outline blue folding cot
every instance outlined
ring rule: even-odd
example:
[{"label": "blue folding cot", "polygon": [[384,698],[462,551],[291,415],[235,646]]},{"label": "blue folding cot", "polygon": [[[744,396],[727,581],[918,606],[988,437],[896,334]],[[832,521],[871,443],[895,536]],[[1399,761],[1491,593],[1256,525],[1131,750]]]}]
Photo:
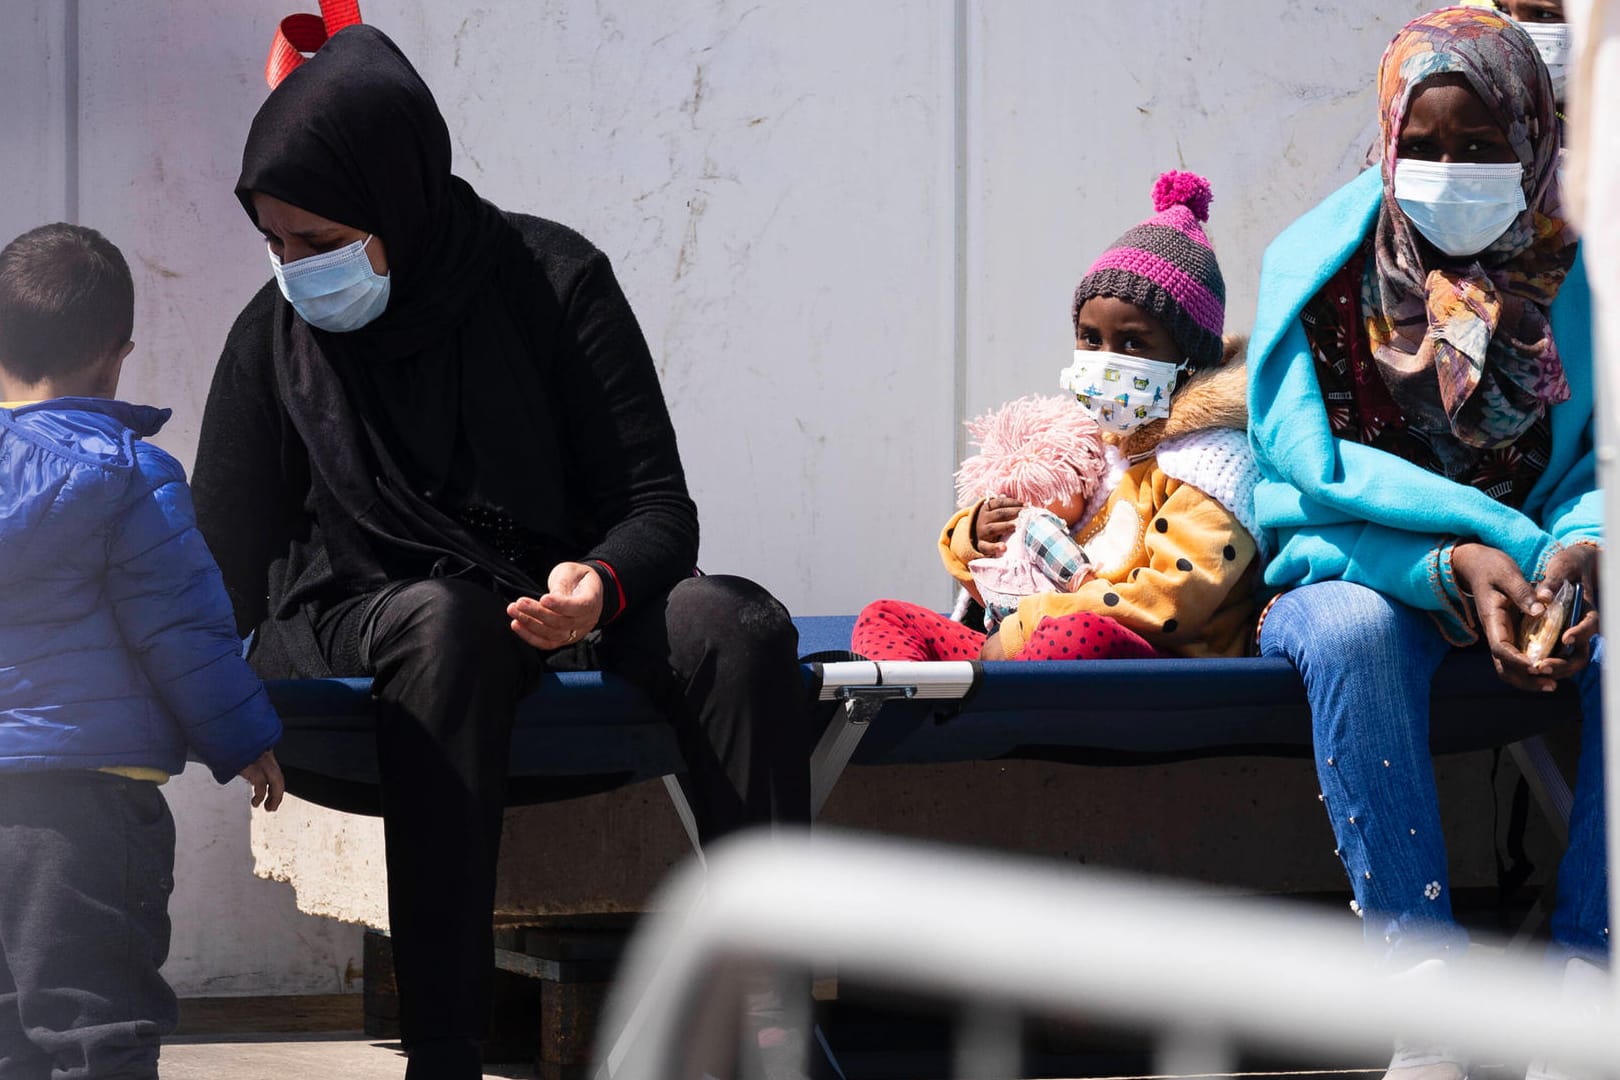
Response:
[{"label": "blue folding cot", "polygon": [[[1032,758],[1099,764],[1136,764],[1236,754],[1307,756],[1310,751],[1309,712],[1299,674],[1285,661],[1265,658],[1128,660],[1021,663],[816,661],[849,648],[851,617],[800,617],[799,627],[806,693],[825,723],[811,764],[815,809],[819,810],[847,764],[885,765]],[[678,781],[684,767],[672,731],[635,687],[607,673],[550,673],[522,706],[513,732],[512,777],[600,779],[602,787],[663,776],[690,835],[692,822]],[[1567,821],[1569,790],[1539,735],[1579,716],[1577,696],[1567,684],[1551,695],[1512,691],[1495,676],[1487,653],[1478,649],[1455,652],[1443,662],[1434,686],[1430,743],[1436,754],[1507,746],[1555,826]],[[286,766],[363,786],[377,781],[368,681],[353,678],[271,681],[268,688],[287,730],[277,755]]]}]

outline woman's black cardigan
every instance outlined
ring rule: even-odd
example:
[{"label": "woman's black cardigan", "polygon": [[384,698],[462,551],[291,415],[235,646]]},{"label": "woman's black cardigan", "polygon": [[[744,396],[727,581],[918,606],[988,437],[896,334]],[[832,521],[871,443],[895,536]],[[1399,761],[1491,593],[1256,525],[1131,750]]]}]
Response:
[{"label": "woman's black cardigan", "polygon": [[[542,588],[549,565],[562,561],[589,561],[603,577],[604,624],[632,605],[662,596],[675,582],[695,572],[698,544],[698,515],[688,494],[672,426],[645,339],[604,255],[577,233],[541,218],[509,214],[551,295],[537,298],[538,305],[559,314],[555,342],[564,358],[547,389],[554,397],[553,421],[565,425],[565,439],[538,441],[531,459],[509,463],[521,476],[535,478],[536,496],[547,501],[545,517],[560,524],[534,536],[540,557],[522,569]],[[281,402],[273,354],[274,320],[289,317],[273,281],[252,299],[233,324],[214,375],[204,416],[193,483],[199,525],[220,567],[244,635],[269,617],[288,619],[376,588],[377,582],[345,581],[331,567],[346,564],[343,552],[329,550],[315,515],[309,454]],[[434,564],[414,551],[395,560],[396,576],[432,576]],[[333,415],[352,416],[343,406]],[[585,439],[591,452],[579,453]]]}]

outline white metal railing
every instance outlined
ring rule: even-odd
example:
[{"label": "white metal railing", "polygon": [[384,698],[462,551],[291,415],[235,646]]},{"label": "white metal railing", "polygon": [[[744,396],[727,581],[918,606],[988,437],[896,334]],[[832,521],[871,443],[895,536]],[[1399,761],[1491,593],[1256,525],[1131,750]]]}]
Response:
[{"label": "white metal railing", "polygon": [[714,971],[737,961],[797,970],[835,968],[841,979],[957,997],[967,1018],[955,1057],[964,1076],[1016,1076],[1016,1011],[1099,1017],[1158,1033],[1162,1064],[1181,1072],[1224,1072],[1235,1045],[1340,1053],[1386,1046],[1395,1031],[1410,1041],[1462,1047],[1477,1058],[1520,1063],[1548,1055],[1582,1075],[1620,1077],[1620,1027],[1606,997],[1579,1011],[1561,1003],[1547,965],[1512,956],[1464,960],[1465,977],[1421,984],[1378,976],[1345,920],[1294,905],[1202,894],[1185,885],[1170,890],[1143,879],[897,842],[818,832],[813,842],[806,834],[748,835],[715,847],[704,870],[690,862],[672,877],[636,934],[611,999],[604,1032],[623,1032],[634,1016],[632,1036],[618,1041],[600,1074],[624,1080],[670,1077],[700,1032],[690,1018],[711,1011]]}]

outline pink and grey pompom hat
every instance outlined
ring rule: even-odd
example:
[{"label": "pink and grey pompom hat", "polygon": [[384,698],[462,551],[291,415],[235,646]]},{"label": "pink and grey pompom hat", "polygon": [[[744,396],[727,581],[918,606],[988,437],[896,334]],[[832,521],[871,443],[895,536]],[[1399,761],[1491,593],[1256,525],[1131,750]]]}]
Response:
[{"label": "pink and grey pompom hat", "polygon": [[1017,399],[968,422],[969,438],[979,451],[964,461],[956,476],[959,505],[965,508],[984,497],[1014,498],[1028,506],[1040,507],[1076,496],[1090,500],[1109,467],[1098,424],[1068,396],[1031,396]]},{"label": "pink and grey pompom hat", "polygon": [[1209,181],[1195,173],[1173,170],[1159,176],[1152,191],[1155,215],[1125,233],[1093,264],[1076,288],[1071,315],[1076,322],[1083,303],[1096,296],[1114,297],[1136,305],[1164,323],[1195,369],[1215,366],[1221,362],[1225,296],[1224,281],[1215,256],[1201,223],[1207,221],[1212,195]]}]

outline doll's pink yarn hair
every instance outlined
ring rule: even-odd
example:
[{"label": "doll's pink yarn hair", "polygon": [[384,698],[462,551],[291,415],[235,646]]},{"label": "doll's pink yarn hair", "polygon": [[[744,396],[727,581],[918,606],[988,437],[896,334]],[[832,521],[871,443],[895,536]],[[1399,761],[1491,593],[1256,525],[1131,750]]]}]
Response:
[{"label": "doll's pink yarn hair", "polygon": [[982,498],[996,496],[1016,499],[1028,506],[1043,506],[1078,495],[1087,500],[1094,494],[1108,466],[1098,426],[1069,396],[1031,396],[1014,400],[967,423],[970,439],[979,451],[964,461],[955,476],[959,505],[965,507]]}]

